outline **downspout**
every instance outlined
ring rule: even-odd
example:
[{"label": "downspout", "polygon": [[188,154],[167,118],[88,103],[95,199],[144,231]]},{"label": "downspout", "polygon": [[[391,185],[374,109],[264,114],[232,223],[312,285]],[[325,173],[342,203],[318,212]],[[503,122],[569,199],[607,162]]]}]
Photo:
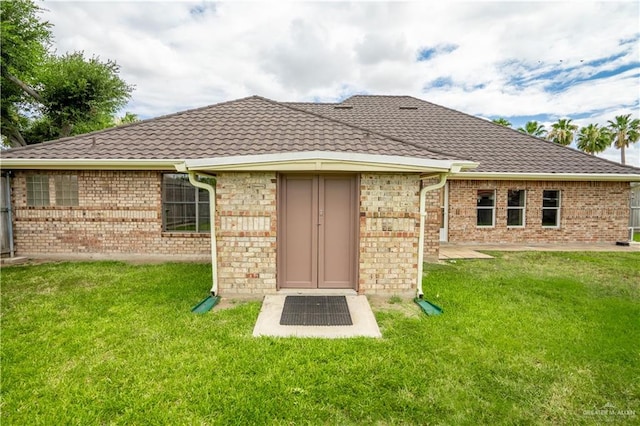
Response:
[{"label": "downspout", "polygon": [[212,285],[210,293],[214,297],[218,295],[217,261],[217,243],[215,229],[216,190],[214,186],[207,183],[198,181],[196,177],[196,172],[190,171],[188,173],[190,183],[194,186],[209,191],[209,197],[210,215],[211,251],[212,277]]},{"label": "downspout", "polygon": [[425,176],[420,178],[421,182],[427,179],[431,179],[435,177],[439,176],[440,180],[438,183],[423,187],[420,191],[420,214],[419,233],[418,256],[418,269],[416,281],[417,287],[417,297],[421,299],[423,298],[422,280],[424,255],[424,238],[426,214],[426,194],[427,192],[441,188],[445,185],[447,177],[447,173],[440,173],[442,174]]}]

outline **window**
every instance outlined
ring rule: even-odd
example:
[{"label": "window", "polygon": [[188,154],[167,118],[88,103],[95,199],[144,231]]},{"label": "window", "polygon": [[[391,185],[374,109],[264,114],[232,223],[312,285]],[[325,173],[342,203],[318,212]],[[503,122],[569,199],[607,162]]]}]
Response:
[{"label": "window", "polygon": [[477,190],[477,226],[481,227],[488,226],[494,226],[495,210],[495,190]]},{"label": "window", "polygon": [[186,174],[163,174],[163,223],[165,231],[204,232],[210,230],[209,204],[209,195],[208,191],[192,186]]},{"label": "window", "polygon": [[525,224],[526,190],[509,190],[508,193],[507,216],[507,226],[512,227],[523,227]]},{"label": "window", "polygon": [[50,202],[49,197],[49,180],[47,175],[32,175],[27,177],[27,206],[49,206]]},{"label": "window", "polygon": [[78,206],[78,177],[75,175],[57,175],[55,178],[56,205],[61,206]]},{"label": "window", "polygon": [[560,223],[560,191],[556,190],[544,190],[543,193],[542,224],[543,227],[559,227]]}]

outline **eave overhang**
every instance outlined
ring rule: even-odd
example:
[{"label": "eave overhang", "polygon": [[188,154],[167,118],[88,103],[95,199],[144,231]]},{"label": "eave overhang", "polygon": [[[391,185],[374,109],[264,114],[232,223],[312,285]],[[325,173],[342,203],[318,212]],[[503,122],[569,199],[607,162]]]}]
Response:
[{"label": "eave overhang", "polygon": [[398,156],[340,152],[308,151],[302,152],[235,156],[186,160],[177,169],[183,171],[285,171],[334,172],[338,171],[359,172],[411,172],[458,173],[464,169],[469,169],[477,167],[478,163],[456,160],[437,160]]},{"label": "eave overhang", "polygon": [[613,181],[636,182],[640,182],[640,174],[593,173],[509,173],[487,172],[462,172],[450,177],[450,179],[459,180],[513,180],[558,181]]},{"label": "eave overhang", "polygon": [[16,159],[10,158],[8,159],[0,159],[0,168],[5,169],[22,169],[51,170],[175,170],[175,165],[184,162],[184,160],[176,159],[164,159],[160,160],[154,159]]}]

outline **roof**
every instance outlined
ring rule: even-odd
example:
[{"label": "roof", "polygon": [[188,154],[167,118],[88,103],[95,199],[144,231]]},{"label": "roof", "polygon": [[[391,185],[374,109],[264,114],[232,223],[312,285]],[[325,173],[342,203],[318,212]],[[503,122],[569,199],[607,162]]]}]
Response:
[{"label": "roof", "polygon": [[[430,164],[442,161],[468,168],[473,161],[481,163],[475,171],[461,173],[468,176],[528,175],[532,177],[553,176],[562,179],[569,175],[581,179],[610,176],[618,180],[631,175],[633,180],[640,180],[640,169],[608,161],[498,125],[486,120],[408,96],[374,96],[356,95],[340,103],[283,103],[255,96],[199,108],[87,134],[3,151],[1,161],[3,167],[10,168],[14,164],[42,167],[47,161],[66,160],[69,168],[80,161],[100,163],[107,168],[119,161],[134,161],[136,167],[145,162],[183,162],[189,160],[216,159],[203,164],[224,167],[250,157],[252,165],[263,164],[268,157],[272,168],[282,163],[270,161],[275,154],[315,153],[312,160],[372,163],[361,155],[377,156],[376,161],[395,161],[399,158],[418,159],[419,163],[401,162],[403,167]],[[325,153],[341,153],[337,157]]]},{"label": "roof", "polygon": [[262,154],[314,151],[380,154],[440,160],[456,160],[458,156],[439,153],[412,142],[378,134],[374,131],[349,124],[257,96],[251,97],[178,113],[78,136],[7,150],[2,153],[3,159],[22,158],[27,159],[195,159]]},{"label": "roof", "polygon": [[320,114],[347,123],[368,128],[379,133],[411,142],[439,152],[453,154],[479,163],[479,167],[469,173],[503,173],[516,174],[520,173],[551,174],[640,174],[640,169],[623,165],[603,159],[499,125],[487,120],[408,96],[380,96],[356,95],[336,104],[300,103],[288,103],[293,106]]}]

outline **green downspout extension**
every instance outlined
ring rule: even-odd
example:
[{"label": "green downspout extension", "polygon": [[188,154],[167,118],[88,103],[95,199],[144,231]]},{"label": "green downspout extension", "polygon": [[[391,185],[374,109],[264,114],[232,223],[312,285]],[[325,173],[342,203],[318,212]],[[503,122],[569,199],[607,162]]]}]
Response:
[{"label": "green downspout extension", "polygon": [[[196,177],[196,172],[190,171],[188,173],[190,183],[194,186],[209,191],[210,219],[211,245],[212,280],[211,296],[216,297],[218,294],[217,261],[217,243],[215,229],[216,190],[214,186],[207,183],[198,181]],[[211,178],[213,177],[207,176],[207,177]]]},{"label": "green downspout extension", "polygon": [[422,300],[423,296],[422,280],[424,256],[424,239],[426,211],[426,193],[433,190],[439,189],[445,185],[447,177],[447,173],[441,173],[443,174],[426,176],[420,178],[421,182],[427,179],[431,179],[439,175],[440,179],[438,183],[428,186],[423,187],[420,191],[420,216],[419,235],[418,258],[418,269],[416,281],[417,287],[417,298]]}]

